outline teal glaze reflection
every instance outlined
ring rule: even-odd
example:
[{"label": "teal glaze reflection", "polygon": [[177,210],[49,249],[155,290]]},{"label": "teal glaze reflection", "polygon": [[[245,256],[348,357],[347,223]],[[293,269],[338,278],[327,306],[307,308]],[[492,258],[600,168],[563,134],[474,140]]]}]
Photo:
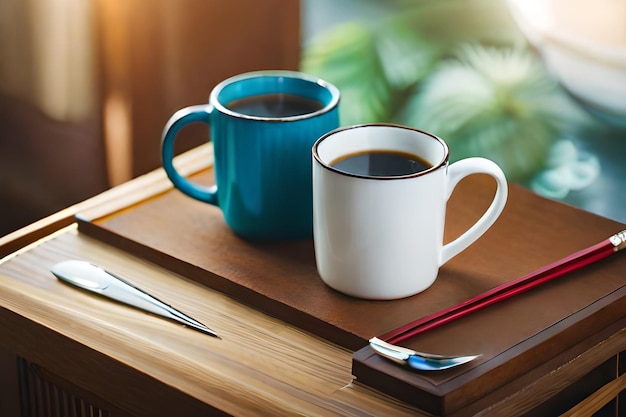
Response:
[{"label": "teal glaze reflection", "polygon": [[[311,147],[320,136],[339,126],[339,91],[332,85],[309,75],[287,71],[265,71],[244,74],[222,81],[211,93],[208,105],[191,106],[174,114],[164,129],[162,144],[162,157],[164,169],[175,187],[192,198],[220,207],[226,223],[239,236],[256,239],[278,239],[307,238],[312,236],[312,200]],[[214,167],[216,187],[204,187],[194,183],[179,175],[172,163],[174,142],[179,129],[192,122],[202,122],[209,125],[214,148]],[[320,102],[324,106],[319,110],[298,116],[282,117],[261,117],[245,115],[229,109],[227,105],[237,99],[275,93],[293,94]]]}]

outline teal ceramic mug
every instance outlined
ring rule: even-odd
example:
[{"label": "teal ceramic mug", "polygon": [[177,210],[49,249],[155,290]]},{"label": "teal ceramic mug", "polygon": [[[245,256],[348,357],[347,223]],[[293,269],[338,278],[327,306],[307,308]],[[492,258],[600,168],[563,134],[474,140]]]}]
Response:
[{"label": "teal ceramic mug", "polygon": [[[208,104],[190,106],[176,112],[167,123],[164,129],[161,146],[163,167],[175,187],[192,198],[220,207],[226,223],[239,236],[255,239],[284,239],[312,237],[312,174],[311,147],[320,136],[338,127],[339,119],[338,106],[340,95],[336,87],[318,78],[303,73],[288,71],[258,71],[238,75],[221,82],[211,91]],[[202,186],[180,175],[173,164],[175,139],[181,128],[195,122],[207,123],[214,149],[214,170],[216,186],[211,187]]]}]

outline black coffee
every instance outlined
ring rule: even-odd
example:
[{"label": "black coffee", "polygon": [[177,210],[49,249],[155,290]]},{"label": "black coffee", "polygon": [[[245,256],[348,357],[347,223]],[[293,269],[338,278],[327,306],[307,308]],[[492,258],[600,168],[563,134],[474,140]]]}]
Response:
[{"label": "black coffee", "polygon": [[311,113],[319,110],[324,107],[322,103],[318,101],[291,94],[267,94],[263,95],[253,96],[235,100],[228,104],[226,107],[239,113],[251,116],[260,117],[278,118],[296,116]]},{"label": "black coffee", "polygon": [[432,167],[433,165],[416,155],[411,154],[399,151],[383,150],[376,150],[351,154],[340,158],[332,162],[330,165],[337,169],[345,172],[359,175],[374,176],[398,176],[414,174],[423,171]]}]

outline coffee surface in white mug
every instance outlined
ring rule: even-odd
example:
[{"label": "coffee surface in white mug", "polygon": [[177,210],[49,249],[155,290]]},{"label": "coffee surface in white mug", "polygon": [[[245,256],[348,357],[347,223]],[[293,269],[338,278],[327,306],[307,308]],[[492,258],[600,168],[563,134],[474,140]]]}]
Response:
[{"label": "coffee surface in white mug", "polygon": [[341,157],[332,162],[330,165],[335,168],[344,172],[357,175],[382,177],[389,176],[399,176],[415,174],[433,167],[433,165],[425,160],[420,156],[405,152],[393,150],[370,150],[349,154]]}]

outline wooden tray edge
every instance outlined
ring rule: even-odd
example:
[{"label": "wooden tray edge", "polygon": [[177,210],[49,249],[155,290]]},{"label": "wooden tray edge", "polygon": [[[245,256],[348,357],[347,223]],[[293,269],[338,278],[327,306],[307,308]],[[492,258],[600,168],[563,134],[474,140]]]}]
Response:
[{"label": "wooden tray edge", "polygon": [[[626,284],[602,298],[486,362],[438,386],[416,376],[415,372],[403,369],[379,357],[368,345],[353,354],[352,365],[352,372],[357,381],[434,414],[443,415],[455,412],[475,402],[504,385],[542,365],[537,360],[529,362],[525,356],[553,358],[598,333],[596,329],[604,329],[624,317],[623,313],[626,309]],[[494,380],[479,390],[474,385],[480,381],[489,382],[489,378],[496,373],[509,375],[506,380]],[[565,339],[569,343],[550,343],[556,338]],[[523,362],[526,367],[515,370]],[[555,347],[561,346],[557,352]],[[478,380],[475,373],[479,373]]]}]

